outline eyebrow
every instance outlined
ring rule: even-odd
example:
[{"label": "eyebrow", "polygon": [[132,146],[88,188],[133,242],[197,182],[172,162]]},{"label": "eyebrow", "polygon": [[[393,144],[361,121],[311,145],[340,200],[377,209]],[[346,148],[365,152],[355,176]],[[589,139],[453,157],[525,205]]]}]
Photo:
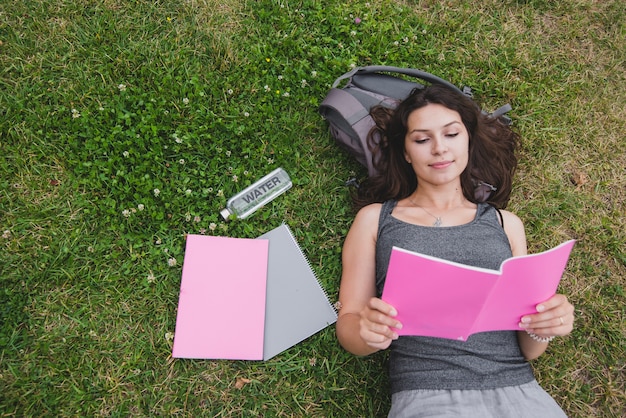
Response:
[{"label": "eyebrow", "polygon": [[[456,124],[461,124],[461,122],[454,120],[456,121],[452,121],[446,124],[441,127],[442,129],[450,126]],[[414,129],[409,132],[409,133],[416,132],[428,132],[432,130],[430,129]]]}]

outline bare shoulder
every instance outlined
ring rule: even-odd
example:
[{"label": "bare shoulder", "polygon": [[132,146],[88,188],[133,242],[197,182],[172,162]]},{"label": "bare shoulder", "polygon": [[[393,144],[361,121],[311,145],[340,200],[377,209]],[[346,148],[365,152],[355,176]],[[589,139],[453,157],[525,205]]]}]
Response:
[{"label": "bare shoulder", "polygon": [[360,209],[356,216],[355,220],[370,222],[375,221],[377,224],[380,214],[382,208],[382,204],[378,203],[374,203],[364,207]]},{"label": "bare shoulder", "polygon": [[505,210],[500,210],[501,213],[503,217],[505,228],[508,224],[516,228],[522,228],[523,230],[524,226],[522,220],[515,214],[509,211]]},{"label": "bare shoulder", "polygon": [[504,230],[509,240],[511,247],[514,256],[523,255],[527,254],[527,247],[524,224],[522,220],[515,214],[509,211],[501,210],[503,221]]},{"label": "bare shoulder", "polygon": [[371,204],[360,209],[355,218],[348,234],[347,241],[352,242],[362,240],[366,238],[371,238],[375,240],[377,234],[379,217],[382,206],[382,204]]}]

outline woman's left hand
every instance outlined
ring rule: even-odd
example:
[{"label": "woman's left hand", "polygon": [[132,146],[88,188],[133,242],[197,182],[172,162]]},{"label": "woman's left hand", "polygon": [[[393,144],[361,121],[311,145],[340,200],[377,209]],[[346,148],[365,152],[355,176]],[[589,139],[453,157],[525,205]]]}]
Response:
[{"label": "woman's left hand", "polygon": [[534,314],[526,315],[521,318],[520,327],[528,332],[535,334],[540,337],[563,336],[569,334],[573,330],[574,318],[574,306],[570,303],[565,295],[557,294],[544,302],[540,303],[536,308],[538,313]]}]

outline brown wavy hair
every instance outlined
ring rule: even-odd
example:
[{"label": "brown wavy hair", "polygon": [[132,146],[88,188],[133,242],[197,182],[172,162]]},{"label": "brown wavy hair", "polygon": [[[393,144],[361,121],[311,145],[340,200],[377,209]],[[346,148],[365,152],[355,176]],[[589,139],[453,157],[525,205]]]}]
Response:
[{"label": "brown wavy hair", "polygon": [[[461,175],[461,183],[464,196],[470,201],[476,203],[485,201],[498,208],[506,208],[512,188],[512,181],[517,164],[516,152],[520,141],[519,135],[499,119],[487,116],[473,100],[444,86],[433,85],[422,89],[416,89],[393,110],[382,106],[377,106],[371,109],[370,113],[376,124],[368,134],[368,143],[373,156],[374,166],[379,174],[366,179],[353,196],[353,202],[356,210],[370,203],[380,203],[390,199],[400,200],[409,196],[417,187],[417,179],[411,165],[406,162],[404,155],[404,145],[408,127],[408,118],[412,112],[429,104],[439,104],[458,113],[469,134],[469,154],[468,165]],[[484,200],[476,196],[476,187],[481,181],[497,188]]]}]

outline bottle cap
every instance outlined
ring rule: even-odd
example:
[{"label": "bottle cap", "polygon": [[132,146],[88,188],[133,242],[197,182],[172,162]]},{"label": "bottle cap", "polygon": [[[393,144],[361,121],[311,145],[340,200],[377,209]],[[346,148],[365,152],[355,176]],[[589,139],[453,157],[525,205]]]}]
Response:
[{"label": "bottle cap", "polygon": [[230,210],[227,208],[225,208],[220,211],[221,216],[225,219],[223,220],[229,220],[229,218],[231,214]]}]

